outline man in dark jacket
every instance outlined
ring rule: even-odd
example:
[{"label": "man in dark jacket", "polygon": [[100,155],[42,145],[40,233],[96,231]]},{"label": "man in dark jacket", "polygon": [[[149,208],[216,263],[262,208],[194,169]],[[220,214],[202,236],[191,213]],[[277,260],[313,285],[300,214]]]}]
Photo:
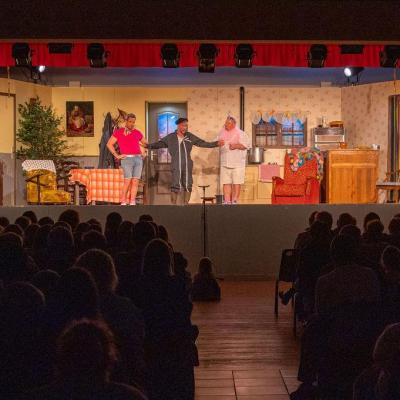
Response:
[{"label": "man in dark jacket", "polygon": [[188,118],[179,118],[176,123],[177,127],[176,131],[164,137],[157,142],[146,145],[150,149],[155,149],[168,148],[171,158],[172,177],[171,190],[171,200],[172,204],[188,204],[192,189],[193,177],[192,179],[193,162],[191,158],[191,151],[193,146],[208,148],[212,148],[224,145],[223,140],[211,142],[206,142],[188,131]]}]

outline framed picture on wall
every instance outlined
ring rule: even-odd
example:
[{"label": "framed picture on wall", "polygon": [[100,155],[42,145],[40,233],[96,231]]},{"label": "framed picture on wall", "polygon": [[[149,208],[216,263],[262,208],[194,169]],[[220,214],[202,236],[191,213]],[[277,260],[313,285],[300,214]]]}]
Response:
[{"label": "framed picture on wall", "polygon": [[68,137],[94,137],[94,101],[66,101],[66,133]]}]

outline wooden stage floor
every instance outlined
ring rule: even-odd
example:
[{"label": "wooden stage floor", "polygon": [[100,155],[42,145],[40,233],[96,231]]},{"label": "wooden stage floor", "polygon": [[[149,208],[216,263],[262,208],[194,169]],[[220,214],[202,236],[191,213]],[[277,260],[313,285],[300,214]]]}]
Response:
[{"label": "wooden stage floor", "polygon": [[292,311],[290,306],[281,306],[279,319],[275,320],[273,311],[274,293],[274,281],[252,282],[222,281],[221,285],[222,289],[222,299],[220,303],[195,303],[192,321],[199,326],[200,334],[198,341],[200,364],[195,370],[196,382],[196,399],[201,400],[289,400],[288,393],[296,389],[298,383],[296,379],[299,353],[299,340],[294,338],[292,332]]}]

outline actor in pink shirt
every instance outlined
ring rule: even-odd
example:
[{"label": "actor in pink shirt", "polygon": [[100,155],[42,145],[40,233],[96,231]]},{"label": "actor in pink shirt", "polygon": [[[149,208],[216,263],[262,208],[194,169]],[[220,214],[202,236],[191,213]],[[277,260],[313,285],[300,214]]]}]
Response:
[{"label": "actor in pink shirt", "polygon": [[245,178],[245,168],[246,164],[247,150],[251,145],[250,139],[247,134],[236,126],[236,121],[233,117],[228,116],[225,122],[224,127],[220,132],[217,139],[224,141],[224,145],[220,149],[220,182],[223,186],[224,200],[224,204],[236,204],[239,198],[241,185],[244,184]]},{"label": "actor in pink shirt", "polygon": [[[121,198],[121,205],[135,205],[139,180],[141,176],[143,166],[144,148],[143,146],[145,142],[143,135],[140,131],[134,128],[136,118],[134,114],[127,114],[125,126],[126,127],[115,130],[108,142],[107,147],[113,155],[116,158],[121,160],[121,164],[124,174],[124,183]],[[114,146],[117,142],[121,153],[117,153]]]}]

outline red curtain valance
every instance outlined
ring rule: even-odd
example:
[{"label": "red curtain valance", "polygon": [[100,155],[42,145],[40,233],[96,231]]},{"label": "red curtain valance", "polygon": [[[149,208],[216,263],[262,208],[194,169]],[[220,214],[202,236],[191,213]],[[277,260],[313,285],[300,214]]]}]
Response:
[{"label": "red curtain valance", "polygon": [[[109,67],[161,67],[160,49],[163,43],[104,43],[105,49],[110,52],[107,61]],[[311,44],[303,44],[257,43],[252,45],[256,53],[252,64],[258,66],[307,67],[307,53]],[[51,67],[85,67],[89,65],[86,55],[87,43],[78,42],[73,45],[72,54],[49,54],[47,43],[28,43],[33,51],[32,60],[32,65],[43,65]],[[383,49],[384,45],[365,45],[363,54],[351,55],[341,55],[339,45],[327,44],[328,54],[324,67],[362,66],[367,67],[379,67],[379,52]],[[198,65],[197,54],[199,43],[177,43],[180,53],[180,67],[194,67]],[[216,61],[217,66],[234,66],[234,53],[236,44],[228,43],[218,43],[217,47],[221,50]],[[0,66],[15,66],[12,56],[12,43],[2,42],[0,46]]]}]

